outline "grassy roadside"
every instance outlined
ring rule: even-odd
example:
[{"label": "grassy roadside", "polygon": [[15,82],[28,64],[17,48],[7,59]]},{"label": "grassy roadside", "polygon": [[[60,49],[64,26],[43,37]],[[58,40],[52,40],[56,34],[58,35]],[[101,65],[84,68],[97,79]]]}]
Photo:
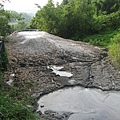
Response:
[{"label": "grassy roadside", "polygon": [[110,30],[103,32],[102,32],[98,34],[97,34],[86,36],[83,38],[79,40],[85,42],[92,44],[93,45],[107,47],[110,45],[111,45],[111,37],[112,39],[115,35],[119,34],[120,30],[120,29],[116,29],[118,30]]},{"label": "grassy roadside", "polygon": [[31,107],[28,108],[27,105],[31,106],[30,105],[33,99],[27,97],[26,99],[21,99],[25,97],[24,95],[23,97],[23,91],[19,90],[15,88],[11,88],[10,86],[6,85],[2,79],[2,73],[0,73],[0,119],[3,120],[40,120],[40,119],[34,111],[33,113],[33,108]]},{"label": "grassy roadside", "polygon": [[27,95],[26,94],[23,90],[16,87],[17,88],[13,87],[12,87],[8,85],[4,82],[3,77],[4,72],[7,68],[8,64],[8,60],[6,51],[5,50],[0,53],[0,120],[40,120],[40,119],[36,113],[35,114],[34,110],[31,105],[34,101],[34,99]]},{"label": "grassy roadside", "polygon": [[110,39],[111,41],[111,43],[109,47],[109,52],[108,53],[112,60],[112,61],[114,64],[116,68],[120,69],[120,32],[115,35],[114,36],[114,37]]}]

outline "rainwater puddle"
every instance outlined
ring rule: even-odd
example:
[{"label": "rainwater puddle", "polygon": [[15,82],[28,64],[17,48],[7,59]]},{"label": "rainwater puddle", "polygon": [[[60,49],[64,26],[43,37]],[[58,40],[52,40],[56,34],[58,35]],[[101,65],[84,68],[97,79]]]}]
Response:
[{"label": "rainwater puddle", "polygon": [[58,66],[52,65],[47,67],[48,69],[52,69],[54,71],[51,71],[57,75],[67,77],[72,77],[74,75],[70,72],[60,70],[64,68],[63,66]]},{"label": "rainwater puddle", "polygon": [[87,89],[80,87],[74,87],[72,88],[68,88],[59,90],[44,96],[39,99],[38,102],[39,105],[38,110],[40,110],[43,114],[46,110],[50,110],[60,112],[71,112],[73,113],[69,118],[68,120],[120,120],[120,92],[107,92],[109,91],[104,92],[98,89]]}]

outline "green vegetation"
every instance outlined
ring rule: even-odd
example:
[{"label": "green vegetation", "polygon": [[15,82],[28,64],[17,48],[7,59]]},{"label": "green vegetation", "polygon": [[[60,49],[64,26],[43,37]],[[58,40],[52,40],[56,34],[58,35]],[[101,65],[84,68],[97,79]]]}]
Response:
[{"label": "green vegetation", "polygon": [[28,25],[32,18],[32,15],[30,15],[26,13],[18,13],[14,11],[8,11],[4,10],[4,8],[3,4],[0,4],[0,36],[6,36],[13,32],[13,31],[17,30],[26,29]]},{"label": "green vegetation", "polygon": [[101,32],[104,32],[118,29],[120,26],[120,1],[118,0],[73,0],[62,0],[64,1],[60,4],[54,5],[52,0],[48,0],[48,3],[42,8],[38,7],[41,9],[36,13],[36,15],[32,20],[29,26],[30,28],[42,30],[65,38],[79,39],[86,36],[91,35],[97,34],[101,34]]},{"label": "green vegetation", "polygon": [[89,43],[93,45],[107,47],[112,44],[111,42],[111,38],[112,38],[120,32],[119,28],[118,30],[111,30],[99,33],[100,34],[89,35],[82,38],[79,40],[81,41]]},{"label": "green vegetation", "polygon": [[9,21],[10,17],[7,11],[4,11],[1,7],[0,10],[0,36],[5,36],[9,34],[10,34],[11,30],[11,28],[9,24],[8,23],[8,19]]},{"label": "green vegetation", "polygon": [[33,112],[33,108],[29,108],[25,105],[27,104],[27,105],[31,104],[29,103],[33,101],[33,100],[34,99],[30,100],[30,98],[23,99],[25,98],[25,95],[23,95],[23,91],[19,90],[16,88],[12,88],[6,85],[2,79],[2,73],[0,76],[0,119],[5,120],[38,120],[40,119],[37,114]]},{"label": "green vegetation", "polygon": [[18,13],[15,11],[8,11],[11,17],[9,23],[10,27],[11,25],[12,31],[18,30],[25,29],[26,29],[32,18],[32,15],[31,14],[23,13]]},{"label": "green vegetation", "polygon": [[113,62],[117,68],[120,68],[120,32],[117,34],[113,36],[115,37],[111,38],[111,44],[109,50],[109,56],[112,58]]}]

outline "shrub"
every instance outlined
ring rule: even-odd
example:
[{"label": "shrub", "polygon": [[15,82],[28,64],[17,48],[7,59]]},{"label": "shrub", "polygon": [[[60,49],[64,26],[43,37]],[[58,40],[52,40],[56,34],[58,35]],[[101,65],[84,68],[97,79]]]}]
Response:
[{"label": "shrub", "polygon": [[107,14],[103,15],[105,14],[102,14],[97,17],[95,17],[95,19],[93,23],[93,27],[92,30],[93,28],[93,33],[98,33],[102,31],[102,32],[107,30],[110,29],[118,29],[116,28],[120,27],[120,10],[117,11],[117,12],[106,15]]},{"label": "shrub", "polygon": [[80,39],[81,41],[91,43],[89,44],[100,46],[107,47],[111,44],[111,40],[110,39],[114,37],[114,35],[118,34],[119,32],[118,28],[117,30],[111,30],[102,32],[98,34],[96,34],[83,37],[85,38]]},{"label": "shrub", "polygon": [[119,33],[112,38],[111,39],[111,44],[109,48],[109,55],[111,58],[114,64],[117,68],[120,68],[120,33]]},{"label": "shrub", "polygon": [[0,118],[3,120],[38,120],[40,119],[36,116],[38,115],[33,114],[32,110],[31,110],[26,107],[24,107],[26,106],[20,103],[22,102],[17,102],[12,99],[8,94],[4,93],[5,94],[1,93],[0,94]]}]

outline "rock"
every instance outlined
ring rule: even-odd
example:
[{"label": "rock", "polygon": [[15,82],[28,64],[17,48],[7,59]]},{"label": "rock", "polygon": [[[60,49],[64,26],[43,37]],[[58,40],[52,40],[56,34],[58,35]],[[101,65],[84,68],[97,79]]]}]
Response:
[{"label": "rock", "polygon": [[41,108],[45,107],[44,106],[44,103],[40,105]]}]

